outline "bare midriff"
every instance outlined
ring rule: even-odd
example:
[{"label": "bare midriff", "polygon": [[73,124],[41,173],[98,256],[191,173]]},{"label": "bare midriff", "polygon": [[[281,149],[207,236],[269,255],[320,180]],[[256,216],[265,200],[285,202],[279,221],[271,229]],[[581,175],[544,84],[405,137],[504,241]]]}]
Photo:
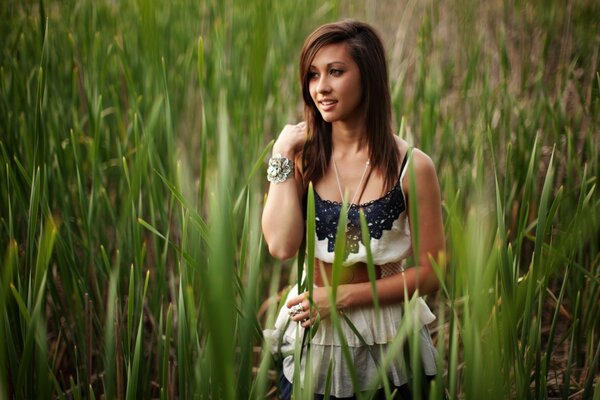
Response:
[{"label": "bare midriff", "polygon": [[[367,264],[361,262],[346,266],[342,266],[340,270],[339,284],[344,284],[368,282],[369,278]],[[315,263],[314,284],[320,287],[330,285],[332,284],[332,279],[333,265],[315,258]],[[376,278],[380,278],[380,270],[376,265],[375,270]]]}]

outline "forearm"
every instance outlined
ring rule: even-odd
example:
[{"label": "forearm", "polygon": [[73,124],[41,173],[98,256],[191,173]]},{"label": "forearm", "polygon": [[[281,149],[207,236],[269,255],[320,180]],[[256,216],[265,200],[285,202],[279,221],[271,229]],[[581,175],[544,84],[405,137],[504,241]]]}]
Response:
[{"label": "forearm", "polygon": [[[301,201],[302,194],[301,176],[296,166],[293,176],[283,182],[270,184],[268,195],[262,217],[262,230],[271,255],[280,259],[288,259],[295,255],[301,243],[304,231],[304,220]],[[278,154],[288,159],[296,161],[296,155],[293,147],[285,142],[278,141],[273,148],[273,155]]]},{"label": "forearm", "polygon": [[298,191],[294,179],[289,179],[288,181],[277,184],[271,183],[262,217],[262,230],[271,255],[281,259],[287,259],[293,257],[296,253],[301,243],[304,231],[304,223],[301,204],[299,198]]},{"label": "forearm", "polygon": [[[380,304],[389,304],[401,302],[406,299],[410,299],[417,290],[420,295],[428,294],[437,291],[439,287],[439,281],[432,267],[430,266],[418,266],[409,268],[403,272],[390,276],[376,280],[376,287],[377,297]],[[338,309],[342,309],[352,307],[369,306],[374,304],[374,293],[370,282],[365,282],[361,283],[339,285],[337,297],[337,305]]]}]

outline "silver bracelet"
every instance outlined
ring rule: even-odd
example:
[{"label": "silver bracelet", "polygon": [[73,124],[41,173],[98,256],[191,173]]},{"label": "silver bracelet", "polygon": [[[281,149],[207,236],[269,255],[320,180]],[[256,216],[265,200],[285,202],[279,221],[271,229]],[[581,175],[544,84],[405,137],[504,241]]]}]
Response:
[{"label": "silver bracelet", "polygon": [[268,160],[267,178],[269,182],[277,184],[285,181],[289,178],[294,175],[294,163],[291,159],[284,157],[280,154],[275,154]]}]

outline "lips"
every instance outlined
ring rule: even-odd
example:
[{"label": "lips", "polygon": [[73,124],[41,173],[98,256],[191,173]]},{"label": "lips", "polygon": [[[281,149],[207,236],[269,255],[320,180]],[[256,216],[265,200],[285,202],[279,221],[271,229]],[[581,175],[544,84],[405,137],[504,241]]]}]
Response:
[{"label": "lips", "polygon": [[337,101],[338,100],[329,99],[319,100],[320,108],[324,111],[329,111],[336,107]]}]

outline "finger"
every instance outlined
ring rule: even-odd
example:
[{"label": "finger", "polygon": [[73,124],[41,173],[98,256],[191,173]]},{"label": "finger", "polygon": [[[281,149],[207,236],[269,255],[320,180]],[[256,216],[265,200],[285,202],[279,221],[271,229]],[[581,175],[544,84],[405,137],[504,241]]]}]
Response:
[{"label": "finger", "polygon": [[302,293],[289,299],[286,304],[287,307],[290,308],[297,304],[302,302],[303,304],[304,309],[307,309],[309,306],[308,296],[308,292],[304,292]]},{"label": "finger", "polygon": [[304,328],[308,328],[315,324],[316,321],[316,317],[312,317],[314,318],[307,318],[306,320],[302,321],[301,326]]},{"label": "finger", "polygon": [[299,302],[288,307],[288,313],[292,319],[296,321],[299,320],[303,319],[303,316],[309,312],[309,305],[308,301],[302,300],[304,301],[299,301]]},{"label": "finger", "polygon": [[302,313],[303,311],[301,304],[297,304],[292,307],[288,309],[288,313],[293,320],[297,319],[298,315]]},{"label": "finger", "polygon": [[298,295],[288,300],[286,304],[287,307],[290,308],[304,300],[303,295]]},{"label": "finger", "polygon": [[303,321],[309,318],[310,316],[310,310],[308,309],[304,309],[304,310],[294,314],[291,316],[292,320],[297,321]]},{"label": "finger", "polygon": [[296,322],[300,322],[304,321],[309,318],[309,313],[307,312],[302,312],[291,316],[291,319]]},{"label": "finger", "polygon": [[291,319],[296,322],[304,322],[309,319],[315,320],[319,315],[318,310],[314,307],[311,309],[309,304],[304,306],[304,308],[302,312],[294,313],[296,314],[291,315]]}]

